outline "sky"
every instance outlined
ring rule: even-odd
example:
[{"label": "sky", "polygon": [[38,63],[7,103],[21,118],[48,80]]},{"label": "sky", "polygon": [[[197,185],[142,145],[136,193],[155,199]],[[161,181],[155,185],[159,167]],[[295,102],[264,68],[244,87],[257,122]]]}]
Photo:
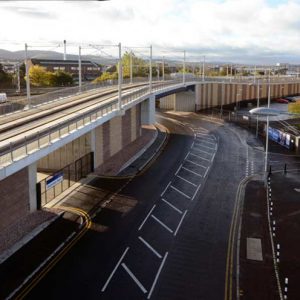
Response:
[{"label": "sky", "polygon": [[217,61],[251,63],[300,63],[300,0],[111,0],[106,2],[94,1],[0,1],[0,8],[1,24],[7,24],[0,30],[0,49],[23,50],[25,42],[33,46],[47,45],[47,50],[66,38],[69,51],[74,51],[71,45],[87,44],[102,45],[122,43],[123,48],[136,46],[143,47],[153,46],[153,53],[157,56],[164,56],[172,52],[180,56],[182,51],[186,50],[188,60],[198,60],[205,55],[207,61]]}]

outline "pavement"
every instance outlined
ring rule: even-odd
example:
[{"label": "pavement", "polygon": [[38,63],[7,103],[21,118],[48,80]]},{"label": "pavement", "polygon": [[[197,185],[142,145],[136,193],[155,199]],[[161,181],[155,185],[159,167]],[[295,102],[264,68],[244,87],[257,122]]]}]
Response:
[{"label": "pavement", "polygon": [[[30,215],[18,221],[6,231],[1,233],[0,262],[0,299],[13,299],[27,284],[33,277],[49,264],[51,259],[58,254],[63,245],[68,244],[74,236],[80,233],[88,221],[82,211],[88,212],[90,215],[94,215],[105,208],[115,196],[119,190],[129,182],[133,176],[142,171],[146,166],[162,148],[167,138],[167,132],[163,126],[158,125],[157,127],[148,128],[142,138],[126,148],[126,151],[122,151],[121,158],[115,157],[103,167],[97,170],[86,178],[75,184],[49,204],[46,209]],[[123,163],[124,166],[120,173],[119,180],[113,180],[118,173]],[[134,155],[129,164],[124,164],[124,162]],[[62,211],[70,211],[62,214]],[[17,270],[14,266],[20,266]],[[103,173],[109,175],[107,178]]]}]

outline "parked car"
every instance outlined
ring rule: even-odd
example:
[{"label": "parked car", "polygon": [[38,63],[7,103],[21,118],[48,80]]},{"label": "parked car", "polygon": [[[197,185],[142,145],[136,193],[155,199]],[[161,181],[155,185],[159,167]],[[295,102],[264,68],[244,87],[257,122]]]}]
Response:
[{"label": "parked car", "polygon": [[286,99],[282,98],[278,98],[273,100],[278,103],[285,103],[286,104],[290,102]]},{"label": "parked car", "polygon": [[5,103],[7,101],[7,97],[6,93],[0,93],[0,103]]},{"label": "parked car", "polygon": [[295,102],[297,101],[293,98],[295,97],[284,97],[284,99],[288,100],[290,102]]}]

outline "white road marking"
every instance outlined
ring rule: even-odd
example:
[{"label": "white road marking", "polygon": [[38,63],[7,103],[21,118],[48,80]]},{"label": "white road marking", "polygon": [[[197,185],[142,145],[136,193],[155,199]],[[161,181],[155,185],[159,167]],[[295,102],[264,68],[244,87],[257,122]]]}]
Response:
[{"label": "white road marking", "polygon": [[181,214],[182,214],[182,211],[180,210],[176,207],[166,200],[162,198],[161,200],[171,207],[172,208]]},{"label": "white road marking", "polygon": [[141,283],[131,271],[125,264],[126,263],[122,263],[122,266],[130,276],[133,280],[139,287],[143,292],[143,293],[147,293],[147,291],[143,285]]},{"label": "white road marking", "polygon": [[214,153],[211,159],[211,162],[214,160],[216,153]]},{"label": "white road marking", "polygon": [[186,182],[196,187],[197,185],[182,177],[178,175],[175,176]]},{"label": "white road marking", "polygon": [[201,144],[203,143],[197,143],[196,145],[197,147],[201,147],[212,150],[215,150],[215,146],[214,148],[204,145]]},{"label": "white road marking", "polygon": [[195,175],[199,176],[200,177],[204,177],[202,175],[191,170],[185,167],[182,167],[182,169],[184,169],[189,172],[194,174]]},{"label": "white road marking", "polygon": [[201,139],[201,143],[202,142],[215,146],[217,144],[214,142],[209,142],[203,139]]},{"label": "white road marking", "polygon": [[149,293],[147,299],[150,299],[151,296],[155,287],[160,274],[163,267],[167,258],[168,254],[168,252],[166,252],[161,264],[156,275],[151,288]]},{"label": "white road marking", "polygon": [[176,236],[178,231],[180,227],[187,212],[187,211],[186,209],[177,227],[175,233],[174,231],[174,236]]},{"label": "white road marking", "polygon": [[186,160],[190,153],[190,150],[185,157],[184,161],[185,160]]},{"label": "white road marking", "polygon": [[177,175],[180,170],[182,166],[182,163],[177,170],[175,174],[175,177]]},{"label": "white road marking", "polygon": [[204,175],[204,179],[206,177],[209,170],[209,168],[207,168]]},{"label": "white road marking", "polygon": [[185,197],[189,199],[192,198],[186,194],[172,185],[170,187],[174,190],[176,191]]},{"label": "white road marking", "polygon": [[186,160],[186,161],[191,163],[195,165],[203,168],[205,169],[208,167],[203,166],[203,165],[196,163],[190,160]]},{"label": "white road marking", "polygon": [[104,285],[101,291],[102,292],[104,292],[108,285],[114,274],[118,268],[120,264],[124,258],[126,254],[130,248],[128,246],[123,253],[120,259],[113,270],[108,279]]},{"label": "white road marking", "polygon": [[191,148],[193,148],[195,143],[194,140],[191,146]]},{"label": "white road marking", "polygon": [[171,181],[170,181],[162,193],[161,196],[161,198],[169,187],[171,183]]},{"label": "white road marking", "polygon": [[156,204],[154,204],[152,208],[149,212],[146,217],[143,221],[139,228],[137,229],[140,231],[145,223],[149,217],[150,215],[153,211],[156,206]]},{"label": "white road marking", "polygon": [[140,236],[138,238],[152,251],[155,255],[161,259],[162,257],[151,245]]},{"label": "white road marking", "polygon": [[202,157],[199,155],[193,154],[195,153],[191,153],[189,154],[196,157],[210,162],[210,160]]},{"label": "white road marking", "polygon": [[170,232],[173,233],[173,230],[171,229],[156,217],[153,215],[150,216],[155,220],[162,226]]},{"label": "white road marking", "polygon": [[195,150],[209,155],[213,155],[212,154],[206,151],[202,150],[197,147],[194,147]]},{"label": "white road marking", "polygon": [[215,141],[215,138],[207,134],[201,133],[197,133],[197,136],[205,136],[205,138],[209,139],[207,140]]},{"label": "white road marking", "polygon": [[199,190],[201,186],[201,185],[200,183],[194,194],[192,198],[192,202],[193,201]]}]

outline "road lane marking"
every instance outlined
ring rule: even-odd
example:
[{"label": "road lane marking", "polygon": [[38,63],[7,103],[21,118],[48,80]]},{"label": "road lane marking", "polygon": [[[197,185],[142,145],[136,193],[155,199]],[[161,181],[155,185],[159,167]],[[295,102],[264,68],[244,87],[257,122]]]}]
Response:
[{"label": "road lane marking", "polygon": [[215,146],[216,146],[216,143],[214,142],[209,142],[203,139],[200,141],[203,143],[209,144]]},{"label": "road lane marking", "polygon": [[176,191],[185,197],[189,199],[192,198],[186,194],[172,185],[170,187],[174,190]]},{"label": "road lane marking", "polygon": [[130,248],[128,246],[123,253],[121,257],[113,270],[108,279],[101,290],[101,292],[104,292],[113,276],[116,271],[124,258],[126,254]]},{"label": "road lane marking", "polygon": [[182,163],[177,170],[175,174],[175,177],[177,175],[180,170],[182,166]]},{"label": "road lane marking", "polygon": [[142,291],[144,294],[148,292],[147,291],[140,281],[137,278],[126,265],[125,263],[122,263],[122,266],[133,280],[138,286]]},{"label": "road lane marking", "polygon": [[193,153],[191,153],[189,154],[193,156],[204,160],[210,162],[210,160],[202,157]]},{"label": "road lane marking", "polygon": [[192,173],[197,176],[202,177],[204,177],[202,175],[191,170],[185,167],[182,167],[182,169],[183,169],[191,173]]},{"label": "road lane marking", "polygon": [[209,155],[213,155],[212,154],[206,151],[202,150],[197,147],[194,147],[195,150]]},{"label": "road lane marking", "polygon": [[216,150],[214,146],[214,148],[204,145],[201,143],[197,143],[196,145],[197,147],[201,147],[212,150]]},{"label": "road lane marking", "polygon": [[156,217],[153,215],[150,216],[155,220],[162,226],[167,230],[172,233],[173,233],[173,230],[171,229]]},{"label": "road lane marking", "polygon": [[191,148],[193,148],[195,143],[194,140],[192,144],[191,143]]},{"label": "road lane marking", "polygon": [[171,181],[170,181],[160,196],[162,197],[171,184]]},{"label": "road lane marking", "polygon": [[216,153],[214,153],[212,159],[211,157],[211,162],[214,160]]},{"label": "road lane marking", "polygon": [[155,208],[156,206],[156,204],[154,204],[152,208],[149,212],[146,217],[143,221],[139,228],[137,229],[140,231],[147,220]]},{"label": "road lane marking", "polygon": [[208,168],[200,164],[194,162],[190,160],[186,160],[186,161],[191,163],[197,166],[201,167],[205,169],[206,169]]},{"label": "road lane marking", "polygon": [[186,160],[190,153],[190,150],[185,157],[184,161],[185,160]]},{"label": "road lane marking", "polygon": [[157,282],[162,269],[164,265],[168,255],[168,252],[166,252],[161,264],[156,275],[151,288],[149,293],[147,299],[150,299],[155,287]]},{"label": "road lane marking", "polygon": [[205,172],[204,177],[205,178],[206,177],[209,170],[209,167],[208,167]]},{"label": "road lane marking", "polygon": [[157,257],[161,259],[162,257],[151,245],[140,236],[138,238],[154,253]]},{"label": "road lane marking", "polygon": [[181,175],[177,175],[175,176],[186,182],[196,187],[197,187],[197,185],[180,176]]},{"label": "road lane marking", "polygon": [[187,211],[186,209],[184,213],[185,214],[183,214],[181,219],[177,227],[175,233],[174,231],[174,236],[176,236],[181,225],[186,215]]},{"label": "road lane marking", "polygon": [[175,206],[166,200],[162,198],[161,200],[171,207],[172,208],[181,214],[182,214],[182,211],[180,210]]},{"label": "road lane marking", "polygon": [[199,190],[201,186],[201,185],[200,183],[194,194],[191,200],[193,201]]},{"label": "road lane marking", "polygon": [[201,136],[205,136],[205,138],[209,139],[207,140],[215,141],[215,138],[210,135],[201,133],[197,133],[198,138],[201,134]]}]

